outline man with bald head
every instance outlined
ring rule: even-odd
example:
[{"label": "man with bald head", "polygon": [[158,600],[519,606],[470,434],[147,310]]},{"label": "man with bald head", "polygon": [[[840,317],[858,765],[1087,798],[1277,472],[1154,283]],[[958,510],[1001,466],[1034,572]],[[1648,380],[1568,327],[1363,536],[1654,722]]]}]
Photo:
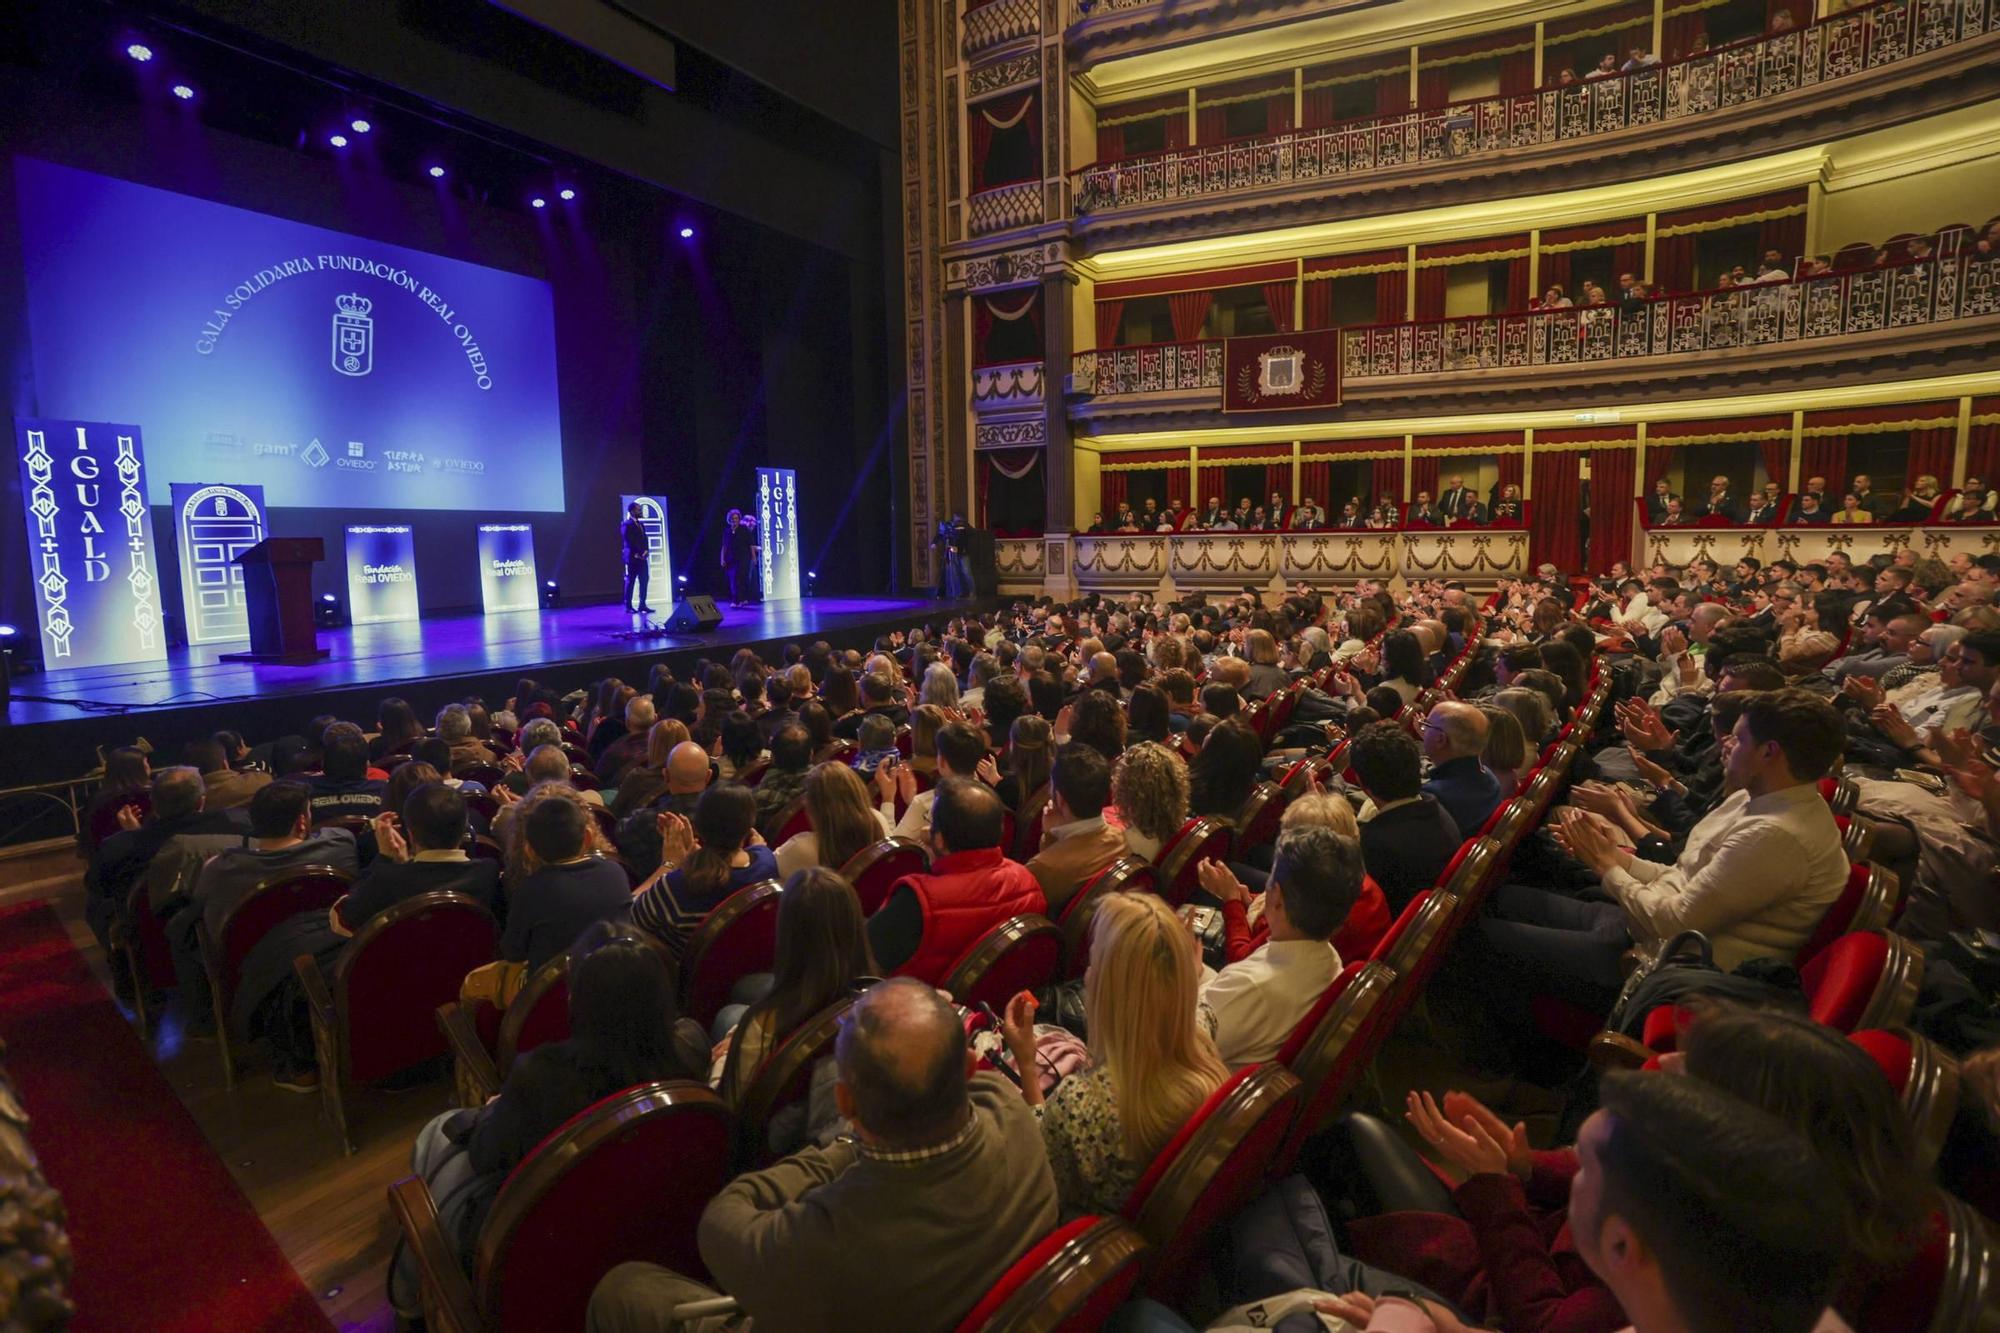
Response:
[{"label": "man with bald head", "polygon": [[[1012,1085],[993,1072],[970,1075],[971,1059],[957,1014],[932,987],[908,978],[880,982],[861,997],[841,1024],[835,1047],[837,1104],[854,1131],[828,1148],[810,1147],[765,1170],[737,1177],[706,1206],[697,1236],[703,1262],[756,1328],[950,1330],[1016,1260],[1058,1223],[1057,1193],[1037,1121]],[[634,1263],[617,1267],[599,1284],[588,1310],[589,1333],[634,1333],[708,1327],[675,1315],[687,1303],[716,1298],[717,1292],[654,1265]]]},{"label": "man with bald head", "polygon": [[700,745],[692,741],[684,741],[674,746],[669,753],[665,769],[667,788],[665,795],[655,802],[655,807],[691,818],[699,796],[709,786],[713,776],[710,757]]},{"label": "man with bald head", "polygon": [[1503,799],[1498,781],[1480,762],[1487,738],[1488,721],[1480,707],[1460,701],[1444,701],[1433,706],[1425,721],[1421,737],[1422,747],[1433,768],[1421,791],[1437,798],[1464,836],[1472,836]]}]

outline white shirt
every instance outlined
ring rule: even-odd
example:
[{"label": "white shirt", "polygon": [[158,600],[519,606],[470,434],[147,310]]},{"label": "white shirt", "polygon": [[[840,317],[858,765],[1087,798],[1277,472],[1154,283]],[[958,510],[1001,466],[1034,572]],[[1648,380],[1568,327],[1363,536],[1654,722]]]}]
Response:
[{"label": "white shirt", "polygon": [[1945,689],[1934,676],[1929,678],[1930,688],[1911,696],[1906,696],[1896,703],[1897,710],[1905,721],[1920,732],[1931,727],[1942,727],[1948,730],[1969,725],[1979,712],[1984,700],[1984,691],[1970,684]]},{"label": "white shirt", "polygon": [[1331,942],[1307,941],[1270,941],[1242,960],[1216,973],[1205,968],[1198,998],[1198,1016],[1214,1038],[1220,1057],[1233,1069],[1271,1059],[1339,973],[1343,964]]},{"label": "white shirt", "polygon": [[927,846],[929,842],[930,816],[935,797],[935,788],[914,794],[900,821],[895,820],[893,803],[885,803],[878,813],[886,823],[893,823],[892,836],[911,839]]},{"label": "white shirt", "polygon": [[1123,830],[1127,847],[1132,853],[1150,863],[1156,861],[1164,841],[1148,836],[1129,824]]},{"label": "white shirt", "polygon": [[1602,876],[1603,887],[1625,907],[1634,939],[1657,942],[1689,928],[1703,932],[1711,941],[1714,963],[1727,972],[1750,958],[1769,957],[1789,962],[1845,888],[1849,867],[1832,814],[1814,784],[1805,783],[1751,800],[1746,791],[1735,791],[1690,831],[1683,854],[1673,866],[1637,859]]}]

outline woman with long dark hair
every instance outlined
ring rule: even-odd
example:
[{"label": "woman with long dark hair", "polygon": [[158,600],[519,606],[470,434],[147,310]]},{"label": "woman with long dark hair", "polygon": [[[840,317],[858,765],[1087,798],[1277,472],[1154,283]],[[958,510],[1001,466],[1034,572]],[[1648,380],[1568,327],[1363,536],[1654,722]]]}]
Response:
[{"label": "woman with long dark hair", "polygon": [[632,902],[632,923],[661,941],[678,962],[687,939],[707,913],[732,894],[751,884],[778,877],[775,859],[756,831],[755,795],[741,783],[719,782],[700,793],[692,821],[668,811],[661,814],[662,858],[661,868]]},{"label": "woman with long dark hair", "polygon": [[1171,707],[1166,694],[1156,685],[1142,684],[1134,689],[1128,704],[1128,719],[1124,737],[1128,747],[1145,742],[1164,743],[1171,731]]},{"label": "woman with long dark hair", "polygon": [[761,731],[754,719],[742,709],[734,709],[723,718],[720,730],[720,753],[718,757],[721,778],[727,780],[736,779],[746,770],[767,756]]},{"label": "woman with long dark hair", "polygon": [[390,697],[383,700],[378,709],[378,734],[370,744],[369,751],[370,762],[378,764],[383,759],[404,752],[408,746],[426,735],[425,729],[411,705],[401,697]]},{"label": "woman with long dark hair", "polygon": [[853,672],[844,667],[834,667],[829,669],[821,684],[821,697],[830,716],[836,721],[861,708],[858,688]]},{"label": "woman with long dark hair", "polygon": [[[413,1152],[412,1170],[426,1181],[438,1206],[440,1224],[468,1271],[489,1208],[509,1172],[574,1115],[616,1092],[656,1081],[704,1079],[709,1047],[698,1025],[678,1015],[672,975],[656,948],[617,923],[600,922],[587,929],[570,950],[568,1038],[536,1046],[517,1059],[497,1097],[478,1110],[458,1109],[439,1116],[420,1130]],[[411,1318],[419,1314],[416,1265],[400,1248],[390,1271],[390,1297],[397,1312]]]},{"label": "woman with long dark hair", "polygon": [[1381,677],[1373,683],[1375,687],[1385,686],[1395,691],[1405,705],[1411,702],[1431,681],[1430,671],[1421,642],[1413,631],[1398,628],[1386,634],[1381,643]]},{"label": "woman with long dark hair", "polygon": [[1191,814],[1231,817],[1244,805],[1262,774],[1263,744],[1246,723],[1232,717],[1214,727],[1189,765],[1189,805]]}]

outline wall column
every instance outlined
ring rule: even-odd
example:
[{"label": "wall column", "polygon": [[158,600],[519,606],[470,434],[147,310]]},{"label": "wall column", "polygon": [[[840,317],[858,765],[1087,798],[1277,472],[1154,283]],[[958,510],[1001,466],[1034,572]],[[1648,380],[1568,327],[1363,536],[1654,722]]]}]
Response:
[{"label": "wall column", "polygon": [[1046,270],[1042,283],[1044,341],[1043,356],[1046,489],[1045,532],[1066,534],[1075,530],[1075,504],[1072,456],[1073,445],[1062,388],[1072,358],[1071,303],[1078,281],[1065,265]]},{"label": "wall column", "polygon": [[1803,479],[1801,475],[1803,444],[1803,410],[1795,410],[1792,414],[1791,438],[1787,493],[1794,495],[1798,494]]},{"label": "wall column", "polygon": [[1971,441],[1973,400],[1969,395],[1959,399],[1953,457],[1949,487],[1954,490],[1960,488],[1967,474],[1969,449]]},{"label": "wall column", "polygon": [[941,514],[964,513],[973,522],[971,501],[969,429],[971,377],[968,292],[962,287],[948,288],[944,298],[944,399],[939,405],[945,440]]}]

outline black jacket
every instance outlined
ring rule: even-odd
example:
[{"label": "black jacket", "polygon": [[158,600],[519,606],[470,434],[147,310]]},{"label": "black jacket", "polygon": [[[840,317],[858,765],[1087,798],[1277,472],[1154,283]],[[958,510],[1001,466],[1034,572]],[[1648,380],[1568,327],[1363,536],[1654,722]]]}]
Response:
[{"label": "black jacket", "polygon": [[1426,793],[1413,802],[1384,811],[1360,826],[1364,867],[1382,889],[1392,911],[1399,914],[1418,893],[1436,886],[1438,878],[1462,842],[1459,828],[1436,798]]}]

